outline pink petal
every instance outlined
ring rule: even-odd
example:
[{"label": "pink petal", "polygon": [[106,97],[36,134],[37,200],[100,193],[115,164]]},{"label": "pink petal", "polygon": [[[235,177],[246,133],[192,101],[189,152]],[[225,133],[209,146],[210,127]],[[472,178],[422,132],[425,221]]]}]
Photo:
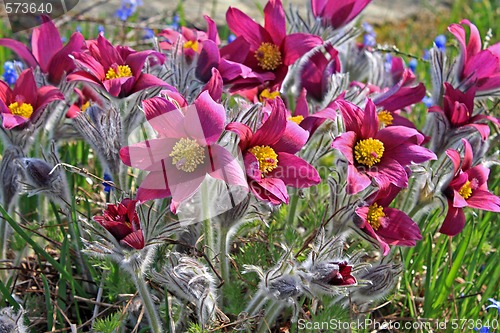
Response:
[{"label": "pink petal", "polygon": [[38,89],[38,94],[36,110],[35,111],[39,110],[46,106],[48,104],[54,101],[59,100],[64,100],[64,96],[56,87],[50,86],[45,86]]},{"label": "pink petal", "polygon": [[365,172],[370,176],[373,177],[379,187],[385,187],[391,184],[405,189],[408,185],[408,176],[406,171],[404,167],[400,165],[397,161],[387,156],[383,156],[380,163],[369,169]]},{"label": "pink petal", "polygon": [[83,36],[78,32],[74,32],[70,38],[69,42],[59,51],[52,57],[49,67],[48,71],[49,75],[49,81],[55,83],[59,83],[64,73],[68,74],[75,69],[75,65],[73,59],[70,58],[70,55],[74,52],[80,51],[85,45],[85,40]]},{"label": "pink petal", "polygon": [[136,194],[136,199],[141,203],[150,200],[165,198],[171,196],[171,191],[168,183],[165,168],[164,170],[151,172],[145,177],[141,183],[139,188]]},{"label": "pink petal", "polygon": [[466,220],[465,215],[462,208],[455,208],[449,200],[448,203],[448,211],[442,226],[439,231],[440,233],[445,234],[450,236],[454,236],[461,232],[465,225]]},{"label": "pink petal", "polygon": [[16,98],[20,96],[24,97],[24,102],[31,104],[34,106],[37,104],[37,87],[33,72],[33,69],[25,69],[19,76],[18,80],[17,80],[13,90],[13,97]]},{"label": "pink petal", "polygon": [[2,126],[6,129],[11,129],[24,124],[28,122],[28,119],[25,118],[20,116],[15,116],[9,113],[2,113]]},{"label": "pink petal", "polygon": [[159,138],[145,141],[128,146],[120,149],[120,157],[124,164],[138,169],[152,171],[162,171],[165,167],[164,163],[170,163],[171,159],[168,156],[177,141],[176,139],[164,138]]},{"label": "pink petal", "polygon": [[204,19],[206,20],[207,24],[207,39],[212,41],[216,43],[216,45],[220,45],[220,39],[218,33],[217,26],[214,20],[209,17],[208,15],[204,15]]},{"label": "pink petal", "polygon": [[[241,36],[251,45],[252,49],[256,50],[260,46],[262,42],[269,39],[268,34],[263,27],[258,24],[252,19],[247,15],[238,9],[230,6],[226,14],[226,18],[227,24],[233,33],[237,36]],[[231,45],[232,43],[228,44]]]},{"label": "pink petal", "polygon": [[202,49],[198,58],[195,71],[196,77],[200,79],[201,81],[206,82],[210,80],[212,72],[212,68],[219,68],[220,57],[219,50],[215,42],[210,40],[206,40],[202,42]]},{"label": "pink petal", "polygon": [[283,203],[288,204],[289,202],[289,198],[286,187],[284,183],[281,179],[273,178],[263,178],[259,181],[253,181],[250,183],[252,192],[261,200],[268,201],[275,205]]},{"label": "pink petal", "polygon": [[248,147],[249,149],[249,144],[252,138],[253,134],[252,130],[246,125],[241,123],[233,122],[234,123],[230,123],[226,126],[226,130],[236,133],[239,137],[240,139],[239,144],[240,150],[245,151]]},{"label": "pink petal", "polygon": [[172,86],[167,83],[159,78],[151,74],[143,73],[141,73],[139,77],[135,82],[135,83],[131,92],[132,93],[138,92],[152,87],[162,87],[166,89],[172,90],[176,90]]},{"label": "pink petal", "polygon": [[309,132],[305,130],[296,123],[291,121],[287,121],[286,128],[281,137],[277,143],[271,146],[275,151],[280,152],[284,152],[294,154],[301,150],[304,145],[307,141],[309,136]]},{"label": "pink petal", "polygon": [[160,97],[155,97],[143,101],[142,103],[145,114],[148,121],[151,125],[158,133],[161,137],[176,138],[182,138],[188,136],[184,128],[184,115],[175,105],[168,100]]},{"label": "pink petal", "polygon": [[0,46],[4,46],[10,49],[16,53],[28,66],[29,67],[36,68],[38,64],[37,60],[35,58],[29,49],[22,43],[18,41],[12,39],[6,38],[0,38]]},{"label": "pink petal", "polygon": [[306,53],[315,47],[322,44],[323,40],[318,36],[302,33],[295,33],[285,36],[283,44],[284,56],[283,62],[285,66],[290,66],[298,59]]},{"label": "pink petal", "polygon": [[32,35],[32,52],[34,56],[38,61],[42,72],[47,73],[49,70],[50,61],[57,52],[61,50],[63,46],[59,32],[52,21],[45,16],[43,18],[44,23],[40,26],[34,29]]},{"label": "pink petal", "polygon": [[224,148],[220,146],[215,144],[208,147],[211,160],[208,170],[209,175],[217,179],[224,180],[227,184],[234,185],[244,186],[242,187],[248,188],[248,186],[244,172],[241,167],[237,159],[228,151]]},{"label": "pink petal", "polygon": [[304,188],[319,184],[321,179],[316,169],[311,165],[302,159],[292,154],[284,152],[278,152],[278,167],[266,175],[266,177],[277,178],[282,179],[286,186],[291,186],[297,188]]},{"label": "pink petal", "polygon": [[264,9],[265,29],[271,36],[272,40],[275,45],[280,45],[286,35],[286,21],[282,3],[281,0],[269,0],[267,4]]},{"label": "pink petal", "polygon": [[135,82],[135,77],[123,77],[119,78],[116,78],[103,81],[103,86],[110,95],[114,97],[124,97],[129,96],[132,92],[132,88]]},{"label": "pink petal", "polygon": [[[93,75],[95,77],[95,81],[102,81],[105,79],[106,73],[109,69],[109,67],[105,69],[102,64],[97,61],[94,57],[87,53],[81,53],[83,52],[77,53],[73,52],[72,55],[76,64],[77,64],[79,68],[84,69],[84,70],[76,72],[74,75],[71,75],[72,79],[71,80],[77,80],[77,74],[83,73],[87,74],[83,76]],[[70,82],[70,77],[67,78]]]},{"label": "pink petal", "polygon": [[495,212],[500,212],[500,198],[491,193],[487,191],[481,190],[477,190],[473,191],[472,196],[467,199],[467,203],[469,207],[490,211]]},{"label": "pink petal", "polygon": [[334,139],[332,143],[332,147],[340,151],[344,156],[347,160],[350,165],[354,165],[354,158],[353,153],[355,144],[357,140],[356,133],[351,131],[351,132],[342,133],[342,134]]},{"label": "pink petal", "polygon": [[213,100],[208,91],[203,91],[195,101],[193,106],[189,106],[185,114],[184,124],[186,131],[189,135],[197,140],[203,146],[214,144],[220,137],[225,126],[226,114],[224,107]]},{"label": "pink petal", "polygon": [[446,154],[451,160],[454,166],[454,173],[453,173],[455,176],[460,169],[461,163],[461,159],[460,155],[456,150],[452,149],[448,149],[447,151],[446,149]]},{"label": "pink petal", "polygon": [[281,138],[285,130],[287,125],[286,114],[286,110],[282,100],[279,98],[274,99],[276,100],[270,101],[272,108],[271,114],[265,122],[253,135],[249,144],[250,147],[261,145],[273,145],[277,143]]},{"label": "pink petal", "polygon": [[347,194],[355,194],[367,188],[371,183],[371,179],[366,174],[361,172],[353,165],[349,163],[348,167],[347,184]]},{"label": "pink petal", "polygon": [[473,152],[472,148],[470,144],[466,139],[462,139],[462,143],[464,144],[464,158],[462,162],[462,167],[460,168],[464,171],[466,171],[472,167],[473,159]]},{"label": "pink petal", "polygon": [[421,240],[422,238],[420,230],[417,224],[403,212],[393,208],[384,208],[384,212],[386,215],[383,225],[376,231],[381,238],[390,245],[415,246],[417,240]]},{"label": "pink petal", "polygon": [[203,91],[207,91],[211,97],[215,102],[220,103],[222,98],[223,88],[223,80],[220,73],[216,68],[212,68],[212,75],[210,79],[202,90],[203,93]]},{"label": "pink petal", "polygon": [[120,242],[123,243],[137,250],[143,249],[145,244],[143,243],[145,242],[142,230],[138,230],[129,234],[124,238]]}]

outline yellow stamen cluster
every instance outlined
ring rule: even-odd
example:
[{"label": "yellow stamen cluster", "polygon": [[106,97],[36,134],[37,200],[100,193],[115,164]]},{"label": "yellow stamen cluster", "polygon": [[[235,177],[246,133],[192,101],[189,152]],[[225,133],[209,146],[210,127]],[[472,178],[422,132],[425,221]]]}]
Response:
[{"label": "yellow stamen cluster", "polygon": [[172,159],[172,164],[176,166],[178,170],[181,170],[187,172],[193,172],[197,167],[199,165],[203,163],[205,158],[205,149],[196,142],[196,140],[187,138],[181,138],[174,146],[171,153],[169,155]]},{"label": "yellow stamen cluster", "polygon": [[118,65],[120,66],[116,66],[116,69],[112,67],[110,68],[106,74],[106,79],[109,80],[117,78],[129,77],[133,76],[131,69],[128,65]]},{"label": "yellow stamen cluster", "polygon": [[472,194],[472,188],[471,183],[470,181],[466,181],[466,183],[461,187],[459,191],[459,195],[463,197],[464,199],[468,199]]},{"label": "yellow stamen cluster", "polygon": [[392,125],[393,119],[394,119],[392,115],[389,111],[382,111],[378,113],[378,117],[380,125],[384,126],[388,126]]},{"label": "yellow stamen cluster", "polygon": [[259,100],[262,101],[266,99],[269,100],[273,100],[277,97],[280,96],[280,92],[278,91],[271,92],[269,89],[265,89],[261,92]]},{"label": "yellow stamen cluster", "polygon": [[384,146],[382,142],[377,139],[370,138],[358,141],[354,148],[354,156],[357,162],[363,165],[370,167],[380,162],[384,152]]},{"label": "yellow stamen cluster", "polygon": [[301,115],[296,116],[290,117],[287,119],[297,124],[299,124],[303,121],[304,117]]},{"label": "yellow stamen cluster", "polygon": [[18,104],[18,102],[13,102],[15,103],[11,103],[8,107],[12,115],[20,116],[26,119],[29,119],[34,111],[32,105],[28,103],[24,103]]},{"label": "yellow stamen cluster", "polygon": [[185,42],[183,46],[185,50],[186,49],[191,49],[196,52],[198,52],[199,46],[199,45],[198,41],[194,41],[188,40],[190,41]]},{"label": "yellow stamen cluster", "polygon": [[275,70],[278,66],[282,64],[281,52],[279,50],[278,46],[272,43],[264,42],[260,46],[255,53],[255,57],[258,61],[258,65],[265,70],[271,71]]},{"label": "yellow stamen cluster", "polygon": [[385,214],[383,210],[383,207],[378,205],[377,203],[373,203],[373,204],[369,206],[368,214],[367,217],[367,221],[375,231],[379,229],[381,225],[380,218],[386,217],[385,216]]},{"label": "yellow stamen cluster", "polygon": [[253,154],[257,159],[259,164],[259,168],[263,175],[273,170],[277,167],[278,163],[277,155],[275,151],[271,147],[267,146],[256,146],[249,149],[249,152]]},{"label": "yellow stamen cluster", "polygon": [[88,101],[84,103],[81,107],[81,112],[85,112],[90,106],[90,101]]}]

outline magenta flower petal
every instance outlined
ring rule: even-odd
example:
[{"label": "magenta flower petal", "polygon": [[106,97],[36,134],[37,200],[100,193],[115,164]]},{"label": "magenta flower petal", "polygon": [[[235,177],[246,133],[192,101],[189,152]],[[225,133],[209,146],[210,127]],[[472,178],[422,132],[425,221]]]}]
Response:
[{"label": "magenta flower petal", "polygon": [[248,186],[245,175],[239,164],[237,159],[228,151],[224,148],[216,144],[208,147],[211,160],[208,172],[211,177],[225,181],[227,184],[243,186],[243,187],[248,188]]},{"label": "magenta flower petal", "polygon": [[446,154],[451,160],[454,166],[454,176],[460,169],[461,163],[461,159],[460,155],[457,151],[452,149],[448,149],[447,151],[446,149]]},{"label": "magenta flower petal", "polygon": [[188,107],[187,112],[186,110],[184,125],[187,133],[198,141],[202,145],[210,145],[215,143],[219,138],[225,126],[226,114],[224,107],[213,100],[208,91],[204,91],[194,102],[194,107]]},{"label": "magenta flower petal", "polygon": [[[466,171],[472,167],[473,157],[473,152],[472,148],[470,144],[466,139],[462,139],[462,143],[464,144],[464,157],[462,163],[461,170]],[[488,178],[487,174],[486,176],[486,180]]]},{"label": "magenta flower petal", "polygon": [[350,165],[354,165],[354,157],[353,153],[356,142],[356,133],[352,131],[344,133],[334,139],[332,143],[332,147],[340,151],[344,156],[347,160]]},{"label": "magenta flower petal", "polygon": [[102,83],[107,92],[112,96],[117,97],[121,94],[122,90],[126,91],[130,91],[133,86],[135,82],[135,78],[133,77],[124,77],[120,78],[116,78],[108,80],[106,80]]},{"label": "magenta flower petal", "polygon": [[29,67],[33,68],[37,67],[38,63],[37,61],[29,49],[22,43],[18,41],[12,39],[6,38],[0,38],[0,46],[4,46],[10,49],[16,53]]},{"label": "magenta flower petal", "polygon": [[59,83],[64,73],[68,74],[75,69],[75,65],[73,59],[70,58],[70,55],[74,52],[81,50],[85,44],[85,39],[81,33],[75,32],[70,38],[69,42],[58,52],[53,56],[50,62],[48,73],[49,73],[49,81]]},{"label": "magenta flower petal", "polygon": [[234,123],[230,123],[226,126],[226,130],[236,133],[239,137],[240,138],[239,145],[239,146],[242,151],[246,150],[249,145],[251,140],[252,140],[253,134],[252,130],[246,125],[241,123],[233,122]]},{"label": "magenta flower petal", "polygon": [[129,246],[137,250],[144,248],[145,244],[145,242],[142,230],[137,230],[129,234],[120,241],[120,242]]},{"label": "magenta flower petal", "polygon": [[131,70],[135,75],[137,79],[141,73],[144,65],[148,57],[155,57],[159,60],[159,64],[163,64],[165,60],[165,56],[157,51],[151,50],[145,50],[147,51],[133,52],[124,59],[126,64],[130,67]]},{"label": "magenta flower petal", "polygon": [[249,178],[254,180],[259,181],[263,178],[262,173],[259,168],[259,163],[257,159],[254,155],[250,153],[246,153],[244,156],[244,161],[245,165],[246,173]]},{"label": "magenta flower petal", "polygon": [[450,236],[454,236],[461,232],[465,225],[466,220],[465,215],[462,208],[454,208],[452,204],[449,200],[448,205],[448,211],[442,226],[439,231],[440,233],[445,234]]},{"label": "magenta flower petal", "polygon": [[291,121],[287,121],[286,128],[278,142],[271,146],[275,151],[279,151],[294,154],[298,152],[304,145],[308,141],[309,133],[301,127],[295,123]]},{"label": "magenta flower petal", "polygon": [[226,14],[226,18],[227,24],[231,30],[235,33],[236,36],[241,36],[250,44],[253,49],[257,49],[264,40],[270,40],[269,34],[265,30],[263,27],[258,24],[252,19],[247,15],[240,10],[236,8],[230,7]]},{"label": "magenta flower petal", "polygon": [[165,159],[167,159],[167,152],[171,151],[177,140],[168,138],[160,138],[158,139],[152,139],[137,143],[120,149],[120,157],[123,163],[129,166],[140,169],[150,171],[162,171],[165,167]]},{"label": "magenta flower petal", "polygon": [[286,152],[278,152],[278,167],[268,174],[269,177],[282,179],[286,186],[291,186],[297,188],[304,188],[319,184],[321,181],[318,171],[311,165],[301,158]]},{"label": "magenta flower petal", "polygon": [[354,165],[350,164],[348,165],[347,186],[347,194],[355,194],[367,188],[371,183],[371,179],[364,173],[359,172],[357,168]]},{"label": "magenta flower petal", "polygon": [[219,71],[214,67],[213,67],[211,72],[212,72],[211,78],[210,79],[202,90],[202,92],[206,91],[208,92],[210,96],[215,102],[220,103],[221,99],[222,99],[223,87],[223,80]]},{"label": "magenta flower petal", "polygon": [[500,212],[500,198],[491,193],[487,191],[481,190],[477,190],[473,191],[473,195],[467,199],[467,203],[469,207],[495,212]]},{"label": "magenta flower petal", "polygon": [[136,194],[136,199],[141,203],[150,200],[165,198],[171,196],[171,192],[167,179],[165,169],[161,171],[154,171],[149,173],[143,180]]},{"label": "magenta flower petal", "polygon": [[[437,156],[433,152],[426,148],[415,144],[404,143],[391,149],[387,148],[384,153],[384,157],[390,157],[398,161],[399,164],[404,165],[408,165],[412,163],[421,163],[425,162],[429,160],[436,160]],[[388,141],[383,141],[384,145]]]},{"label": "magenta flower petal", "polygon": [[264,124],[254,133],[249,144],[250,146],[265,145],[273,145],[277,143],[281,138],[286,128],[287,121],[286,118],[286,110],[282,100],[280,99],[276,99],[271,103],[275,103],[273,108],[271,114]]},{"label": "magenta flower petal", "polygon": [[169,180],[169,184],[172,195],[172,200],[176,202],[176,204],[170,206],[173,213],[175,213],[179,203],[189,198],[198,190],[206,176],[206,170],[197,170],[192,174],[187,175],[182,171],[178,170],[174,167],[170,167],[167,172],[167,176]]},{"label": "magenta flower petal", "polygon": [[382,237],[387,244],[392,245],[415,246],[417,240],[421,240],[422,238],[420,230],[417,224],[403,212],[393,208],[384,208],[385,218],[386,221],[382,225],[377,231],[378,235]]},{"label": "magenta flower petal", "polygon": [[37,87],[32,68],[22,71],[14,87],[12,96],[15,98],[18,96],[22,96],[24,98],[23,102],[30,103],[35,109],[37,102]]},{"label": "magenta flower petal", "polygon": [[34,29],[32,35],[32,53],[37,60],[43,73],[49,72],[49,66],[52,58],[63,46],[59,32],[52,21],[47,16],[42,16],[44,23],[40,26]]},{"label": "magenta flower petal", "polygon": [[148,88],[155,87],[163,87],[170,90],[176,90],[173,87],[161,79],[151,74],[143,73],[142,72],[136,81],[131,92],[132,93],[140,91],[141,91]]},{"label": "magenta flower petal", "polygon": [[186,137],[187,133],[184,128],[184,116],[180,110],[172,103],[164,98],[156,97],[145,100],[142,102],[145,114],[148,121],[151,125],[158,133],[162,137],[179,138]]},{"label": "magenta flower petal", "polygon": [[[453,197],[453,207],[458,208],[462,208],[468,206],[468,202],[460,195],[458,191],[454,190]],[[465,177],[465,181],[467,178],[468,177]],[[462,185],[466,183],[464,181],[464,183]]]},{"label": "magenta flower petal", "polygon": [[292,65],[295,61],[301,57],[306,53],[315,47],[322,44],[323,40],[318,36],[308,34],[300,33],[296,33],[285,36],[284,41],[283,40],[284,57],[283,61],[284,65],[288,66]]},{"label": "magenta flower petal", "polygon": [[20,116],[13,115],[10,113],[2,113],[2,126],[6,129],[11,129],[28,122],[28,119],[25,118]]},{"label": "magenta flower petal", "polygon": [[377,164],[377,168],[373,170],[369,169],[365,172],[370,176],[375,179],[376,183],[381,187],[389,186],[389,184],[393,184],[399,187],[403,187],[403,188],[408,186],[408,176],[406,171],[404,167],[399,164],[396,160],[391,158],[384,155],[381,162]]},{"label": "magenta flower petal", "polygon": [[72,55],[74,58],[75,62],[80,68],[84,68],[86,71],[80,71],[76,72],[68,77],[68,81],[74,80],[78,80],[78,75],[83,73],[94,76],[92,80],[98,83],[105,79],[107,68],[106,71],[101,63],[100,63],[91,55],[87,53],[77,53],[73,52]]},{"label": "magenta flower petal", "polygon": [[264,13],[265,23],[264,27],[266,31],[268,31],[271,36],[272,40],[275,45],[280,45],[286,35],[286,23],[285,14],[281,0],[269,0],[267,4],[264,9]]},{"label": "magenta flower petal", "polygon": [[215,42],[209,40],[205,40],[202,44],[202,49],[199,55],[195,71],[197,78],[204,82],[208,82],[211,78],[212,68],[218,68],[219,66],[220,58],[219,49]]},{"label": "magenta flower petal", "polygon": [[[289,197],[284,183],[281,179],[273,178],[263,178],[259,181],[253,181],[251,185],[256,182],[261,189],[255,188],[253,185],[251,188],[253,192],[259,199],[264,200],[269,200],[273,204],[279,204],[283,202],[287,204],[289,203]],[[261,192],[264,188],[265,192]]]},{"label": "magenta flower petal", "polygon": [[36,111],[38,111],[50,103],[57,100],[64,100],[64,96],[56,87],[50,86],[44,86],[38,89],[37,107]]},{"label": "magenta flower petal", "polygon": [[384,143],[384,148],[388,151],[396,149],[399,146],[403,144],[421,144],[424,140],[424,136],[415,129],[407,127],[401,126],[390,126],[384,128],[377,132],[377,133],[374,137]]}]

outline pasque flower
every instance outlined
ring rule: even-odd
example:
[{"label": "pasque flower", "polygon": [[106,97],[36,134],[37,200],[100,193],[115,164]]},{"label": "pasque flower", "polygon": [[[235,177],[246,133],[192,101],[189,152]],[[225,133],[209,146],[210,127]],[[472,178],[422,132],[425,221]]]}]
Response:
[{"label": "pasque flower", "polygon": [[104,227],[108,231],[113,235],[113,237],[122,244],[126,245],[138,250],[144,248],[144,236],[142,231],[140,221],[136,209],[137,201],[127,198],[116,204],[108,204],[107,209],[104,211],[102,216],[94,216],[94,220]]},{"label": "pasque flower", "polygon": [[37,87],[32,69],[27,69],[21,73],[12,90],[5,82],[0,81],[0,109],[2,116],[2,126],[6,129],[10,129],[24,125],[37,118],[46,106],[51,102],[57,100],[64,100],[64,95],[56,88],[52,86],[44,86],[40,88]]},{"label": "pasque flower", "polygon": [[63,46],[59,32],[48,16],[42,16],[43,24],[33,30],[31,41],[31,51],[25,45],[18,41],[7,38],[0,38],[0,46],[4,46],[9,48],[15,52],[30,67],[35,68],[39,66],[42,72],[48,74],[48,80],[54,84],[58,84],[62,78],[64,73],[69,74],[76,68],[73,60],[68,56],[73,52],[79,51],[85,47],[85,39],[78,31],[72,34],[67,44]]},{"label": "pasque flower", "polygon": [[180,109],[170,100],[158,97],[143,101],[143,106],[148,122],[158,132],[158,138],[152,139],[125,147],[120,150],[120,157],[125,164],[140,169],[150,171],[141,184],[137,192],[136,198],[141,202],[159,198],[172,197],[171,210],[175,213],[179,204],[197,191],[207,174],[217,179],[223,180],[229,184],[248,187],[243,171],[234,156],[228,151],[216,143],[224,129],[226,113],[223,106],[217,103],[210,97],[209,92],[205,90],[185,111]]},{"label": "pasque flower", "polygon": [[422,239],[419,227],[410,217],[403,212],[394,208],[388,207],[402,189],[393,185],[388,186],[380,189],[375,193],[366,199],[367,205],[356,209],[357,216],[356,225],[365,233],[376,240],[382,246],[384,256],[388,254],[390,250],[389,245],[408,246],[416,246],[416,241]]},{"label": "pasque flower", "polygon": [[68,76],[68,81],[79,81],[86,82],[101,87],[112,96],[121,98],[126,97],[136,92],[152,87],[164,87],[174,89],[162,80],[153,75],[141,72],[149,57],[156,57],[162,64],[166,57],[158,52],[152,50],[142,51],[138,52],[128,47],[120,46],[114,47],[103,35],[99,35],[97,41],[90,42],[86,52],[72,53],[75,61],[81,70],[75,72]]},{"label": "pasque flower", "polygon": [[347,0],[343,1],[333,0],[311,0],[311,6],[313,14],[316,18],[319,18],[324,26],[330,26],[336,29],[341,27],[347,24],[355,18],[372,0]]},{"label": "pasque flower", "polygon": [[340,151],[348,161],[347,193],[354,194],[368,187],[373,179],[379,187],[386,187],[392,184],[402,188],[408,186],[408,178],[405,167],[412,163],[420,163],[436,158],[435,154],[429,150],[420,146],[424,140],[424,136],[414,129],[402,126],[390,126],[379,130],[379,119],[376,112],[376,108],[372,101],[368,99],[365,110],[349,102],[340,100],[336,102],[342,114],[344,121],[346,132],[335,138],[331,146]]},{"label": "pasque flower", "polygon": [[488,120],[500,125],[500,120],[492,116],[477,114],[473,116],[474,108],[474,100],[476,92],[476,87],[472,87],[463,92],[459,89],[454,89],[450,83],[444,83],[445,91],[443,102],[443,107],[435,106],[429,108],[429,112],[437,112],[443,114],[452,129],[457,129],[465,127],[473,127],[480,133],[483,140],[488,138],[490,131],[489,125],[485,123],[478,123],[478,121],[484,120]]},{"label": "pasque flower", "polygon": [[[463,20],[458,24],[451,24],[448,29],[457,39],[460,45],[460,54],[458,66],[458,73],[459,79],[462,83],[466,83],[465,88],[473,86],[477,87],[477,91],[486,91],[495,90],[500,88],[500,43],[497,43],[484,50],[482,48],[481,38],[477,27],[468,20]],[[469,41],[467,42],[465,28],[461,25],[467,25],[470,29]]]},{"label": "pasque flower", "polygon": [[301,128],[295,123],[287,120],[286,111],[283,101],[279,98],[269,101],[272,108],[271,114],[261,127],[254,132],[246,125],[241,123],[231,123],[227,125],[226,129],[237,133],[240,139],[239,146],[243,155],[247,176],[251,190],[258,199],[268,201],[273,204],[288,203],[289,199],[286,186],[303,188],[318,184],[321,180],[316,169],[308,163],[295,155],[303,146],[308,138],[308,132]]},{"label": "pasque flower", "polygon": [[466,219],[463,210],[464,207],[469,207],[496,212],[500,212],[500,198],[496,196],[488,191],[487,182],[489,174],[489,169],[481,165],[472,166],[473,160],[473,152],[470,144],[467,140],[462,139],[464,146],[464,155],[463,160],[457,150],[447,149],[446,153],[453,163],[454,169],[454,177],[443,191],[448,201],[448,211],[442,226],[440,232],[447,235],[453,236],[461,232],[465,225]]},{"label": "pasque flower", "polygon": [[[223,58],[240,63],[252,68],[254,72],[261,74],[274,74],[274,79],[269,80],[270,86],[281,84],[288,71],[288,67],[313,47],[322,43],[321,37],[302,33],[286,34],[286,22],[284,10],[281,0],[269,0],[264,10],[265,23],[264,28],[240,10],[230,7],[225,15],[229,27],[238,38],[220,50]],[[250,88],[256,86],[255,81],[247,84],[242,83],[240,88]]]}]

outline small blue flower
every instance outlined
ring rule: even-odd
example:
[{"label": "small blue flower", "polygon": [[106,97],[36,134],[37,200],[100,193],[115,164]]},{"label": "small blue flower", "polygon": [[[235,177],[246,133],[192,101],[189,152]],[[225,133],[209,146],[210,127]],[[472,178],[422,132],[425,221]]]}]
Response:
[{"label": "small blue flower", "polygon": [[429,108],[430,107],[434,105],[434,101],[433,101],[432,97],[426,96],[422,99],[422,101],[425,105],[425,106]]},{"label": "small blue flower", "polygon": [[3,66],[4,70],[3,77],[4,80],[7,84],[12,85],[17,81],[18,77],[18,72],[16,68],[16,67],[22,70],[24,66],[22,62],[18,61],[6,61]]},{"label": "small blue flower", "polygon": [[437,46],[439,50],[444,51],[446,50],[446,43],[447,39],[446,36],[441,34],[436,37],[434,41],[435,45]]},{"label": "small blue flower", "polygon": [[120,8],[116,11],[115,16],[120,19],[120,20],[125,21],[131,16],[134,14],[138,7],[142,5],[142,1],[140,0],[122,0]]},{"label": "small blue flower", "polygon": [[486,307],[487,310],[491,308],[495,308],[497,309],[499,314],[500,314],[500,301],[498,301],[492,298],[487,299],[491,302],[493,303]]},{"label": "small blue flower", "polygon": [[362,28],[364,29],[366,33],[371,35],[376,36],[376,34],[374,30],[373,26],[366,22],[363,22],[362,24]]},{"label": "small blue flower", "polygon": [[75,31],[81,33],[82,33],[82,29],[80,25],[77,25]]},{"label": "small blue flower", "polygon": [[236,38],[237,37],[233,34],[230,34],[227,39],[228,44],[229,43],[233,42]]},{"label": "small blue flower", "polygon": [[409,61],[408,66],[413,73],[414,71],[415,73],[416,69],[418,62],[417,60],[413,58]]},{"label": "small blue flower", "polygon": [[153,39],[155,37],[155,33],[152,29],[146,28],[144,30],[144,34],[143,38],[146,39]]},{"label": "small blue flower", "polygon": [[428,49],[424,49],[423,60],[427,60],[426,61],[430,59],[430,51]]},{"label": "small blue flower", "polygon": [[392,55],[388,53],[387,52],[385,61],[384,66],[386,72],[390,72],[392,68]]},{"label": "small blue flower", "polygon": [[103,179],[106,181],[101,184],[104,186],[104,192],[109,193],[112,191],[113,188],[114,187],[106,182],[112,182],[113,180],[111,176],[111,175],[106,172],[105,171]]},{"label": "small blue flower", "polygon": [[180,25],[180,16],[177,14],[176,13],[173,17],[172,23],[171,25],[172,29],[177,30],[179,29]]},{"label": "small blue flower", "polygon": [[374,35],[370,34],[365,34],[363,37],[363,43],[365,46],[372,47],[376,46],[376,37]]},{"label": "small blue flower", "polygon": [[481,327],[480,329],[476,328],[474,328],[474,330],[479,332],[480,333],[493,333],[491,332],[490,332],[490,328],[488,327]]},{"label": "small blue flower", "polygon": [[99,25],[98,27],[98,31],[100,35],[104,35],[105,29],[103,25]]}]

